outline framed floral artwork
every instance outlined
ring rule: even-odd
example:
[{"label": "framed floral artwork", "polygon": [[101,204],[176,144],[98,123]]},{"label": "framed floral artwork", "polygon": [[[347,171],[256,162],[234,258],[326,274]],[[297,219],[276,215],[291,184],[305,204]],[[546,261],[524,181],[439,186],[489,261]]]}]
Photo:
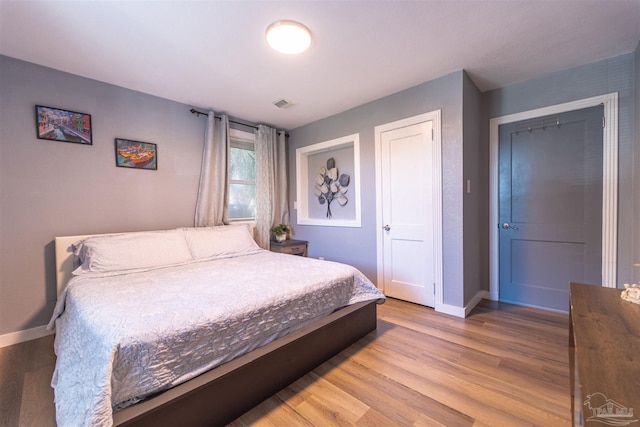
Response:
[{"label": "framed floral artwork", "polygon": [[303,225],[316,225],[350,227],[361,227],[360,190],[359,133],[339,138],[299,148],[296,151],[297,223]]}]

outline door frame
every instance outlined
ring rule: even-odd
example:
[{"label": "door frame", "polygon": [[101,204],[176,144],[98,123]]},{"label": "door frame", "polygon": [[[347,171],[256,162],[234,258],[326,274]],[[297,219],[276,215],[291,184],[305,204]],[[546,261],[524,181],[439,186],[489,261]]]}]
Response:
[{"label": "door frame", "polygon": [[433,203],[434,215],[434,256],[435,296],[434,303],[436,311],[440,311],[443,305],[442,243],[442,181],[441,166],[442,162],[441,137],[441,109],[403,119],[377,126],[374,128],[375,138],[376,209],[376,235],[377,257],[377,282],[384,292],[383,220],[382,185],[382,133],[392,130],[433,120],[433,141],[432,152],[433,156],[432,185],[434,199]]},{"label": "door frame", "polygon": [[603,182],[602,225],[602,286],[616,288],[617,262],[618,156],[618,92],[607,94],[503,116],[490,119],[490,175],[489,179],[490,193],[489,231],[490,239],[490,299],[499,301],[499,163],[499,126],[504,124],[601,105],[604,105],[604,114],[605,126],[603,130]]}]

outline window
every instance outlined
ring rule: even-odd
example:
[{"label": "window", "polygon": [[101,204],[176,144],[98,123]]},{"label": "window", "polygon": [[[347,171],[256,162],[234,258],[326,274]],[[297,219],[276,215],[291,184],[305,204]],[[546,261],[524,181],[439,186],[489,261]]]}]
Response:
[{"label": "window", "polygon": [[256,212],[255,183],[256,167],[255,147],[254,149],[255,134],[231,129],[230,134],[230,174],[229,207],[228,216],[230,220],[250,220],[255,219]]}]

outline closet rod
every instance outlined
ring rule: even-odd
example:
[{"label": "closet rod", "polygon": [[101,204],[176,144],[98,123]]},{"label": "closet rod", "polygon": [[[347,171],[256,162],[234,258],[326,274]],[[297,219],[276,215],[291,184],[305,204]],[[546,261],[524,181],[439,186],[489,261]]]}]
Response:
[{"label": "closet rod", "polygon": [[[208,116],[208,113],[203,112],[199,111],[194,108],[193,108],[189,110],[192,114],[196,115],[199,117],[201,115]],[[256,129],[257,131],[258,127],[257,126],[251,125],[244,123],[231,120],[229,120],[230,123],[234,123],[240,125]],[[218,116],[214,116],[217,120],[221,118]],[[285,135],[287,137],[289,136],[286,132]],[[276,131],[280,133],[284,131]]]},{"label": "closet rod", "polygon": [[535,119],[527,122],[521,122],[516,124],[516,136],[521,132],[527,131],[530,133],[534,130],[540,129],[545,130],[551,127],[555,127],[560,128],[561,124],[559,120],[559,116],[554,118]]}]

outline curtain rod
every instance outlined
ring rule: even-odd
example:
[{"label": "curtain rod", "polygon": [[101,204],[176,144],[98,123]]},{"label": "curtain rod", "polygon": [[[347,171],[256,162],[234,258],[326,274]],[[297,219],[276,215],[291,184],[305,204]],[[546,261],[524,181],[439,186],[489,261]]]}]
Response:
[{"label": "curtain rod", "polygon": [[[240,125],[256,129],[257,131],[258,127],[257,126],[251,125],[244,123],[232,120],[229,120],[230,123],[234,123]],[[208,116],[208,113],[203,112],[199,111],[194,108],[193,108],[189,110],[192,114],[196,115],[199,117],[201,115]],[[217,119],[221,119],[221,117],[217,116],[213,116]],[[285,133],[285,136],[288,137],[288,133]],[[279,133],[284,131],[277,131]]]}]

